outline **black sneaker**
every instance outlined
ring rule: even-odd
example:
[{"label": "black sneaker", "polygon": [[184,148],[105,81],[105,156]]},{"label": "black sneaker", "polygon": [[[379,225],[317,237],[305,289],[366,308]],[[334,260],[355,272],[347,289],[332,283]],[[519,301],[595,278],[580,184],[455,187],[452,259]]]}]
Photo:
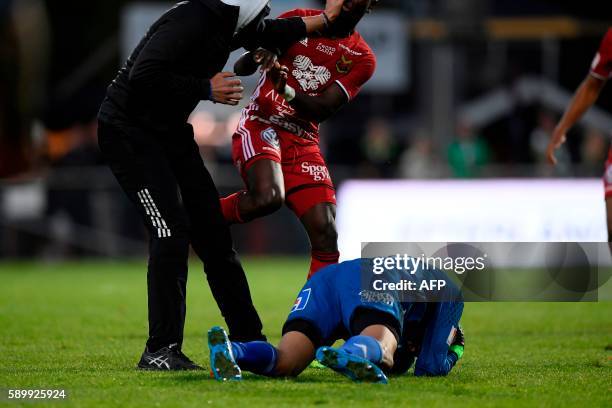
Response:
[{"label": "black sneaker", "polygon": [[145,349],[139,362],[137,368],[142,370],[161,371],[173,371],[196,370],[202,370],[202,368],[194,363],[185,355],[184,355],[175,343],[167,347],[163,348],[156,352],[152,353]]}]

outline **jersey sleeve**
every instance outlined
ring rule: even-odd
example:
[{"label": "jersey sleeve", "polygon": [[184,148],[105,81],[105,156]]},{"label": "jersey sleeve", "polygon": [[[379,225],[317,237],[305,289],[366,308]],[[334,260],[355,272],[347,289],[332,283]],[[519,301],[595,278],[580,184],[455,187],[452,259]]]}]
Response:
[{"label": "jersey sleeve", "polygon": [[309,14],[307,10],[301,9],[293,9],[287,11],[283,13],[278,16],[279,19],[295,17],[307,17]]},{"label": "jersey sleeve", "polygon": [[591,68],[591,75],[602,80],[606,80],[612,77],[612,28],[608,30],[594,59]]},{"label": "jersey sleeve", "polygon": [[421,348],[414,371],[415,376],[445,376],[450,372],[458,360],[458,356],[453,352],[449,351],[449,347],[458,327],[463,310],[464,302],[443,302],[438,304],[432,303],[427,306],[433,308],[430,319],[427,324]]},{"label": "jersey sleeve", "polygon": [[[336,80],[336,82],[345,93],[350,101],[354,99],[358,95],[362,88],[374,74],[376,67],[376,60],[374,56],[369,53],[366,57],[356,62],[349,73],[343,77]],[[349,65],[353,62],[348,58],[346,56],[344,61],[339,61],[338,64],[344,63],[345,65]]]}]

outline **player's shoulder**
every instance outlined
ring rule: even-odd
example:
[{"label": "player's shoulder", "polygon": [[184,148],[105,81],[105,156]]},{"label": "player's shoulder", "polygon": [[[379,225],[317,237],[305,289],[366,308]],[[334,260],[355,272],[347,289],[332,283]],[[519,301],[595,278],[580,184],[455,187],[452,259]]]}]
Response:
[{"label": "player's shoulder", "polygon": [[355,31],[352,36],[352,39],[350,49],[346,50],[350,53],[354,54],[354,56],[360,57],[366,60],[376,61],[376,57],[374,52],[370,46],[360,33],[359,31]]},{"label": "player's shoulder", "polygon": [[206,26],[202,24],[202,18],[209,18],[206,13],[206,8],[203,7],[195,2],[181,2],[176,4],[165,12],[158,20],[157,23],[175,27],[178,31],[205,31],[202,29]]},{"label": "player's shoulder", "polygon": [[289,10],[283,13],[279,16],[279,18],[302,17],[307,17],[319,15],[322,13],[322,10],[310,9],[301,8],[297,8],[295,9]]}]

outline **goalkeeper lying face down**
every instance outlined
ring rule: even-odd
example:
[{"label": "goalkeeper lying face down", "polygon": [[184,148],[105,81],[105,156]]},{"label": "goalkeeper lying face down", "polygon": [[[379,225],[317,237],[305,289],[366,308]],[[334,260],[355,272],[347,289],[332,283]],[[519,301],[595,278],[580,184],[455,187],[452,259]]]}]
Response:
[{"label": "goalkeeper lying face down", "polygon": [[[395,269],[379,276],[372,273],[374,259],[361,259],[327,267],[314,276],[302,289],[283,328],[283,336],[277,348],[266,342],[231,343],[222,327],[213,327],[208,334],[211,369],[215,378],[221,381],[241,379],[241,370],[271,377],[287,377],[300,375],[315,358],[323,365],[355,381],[388,383],[386,374],[405,374],[416,361],[414,372],[415,376],[443,376],[448,374],[462,356],[464,348],[464,336],[459,324],[463,309],[462,297],[459,289],[442,271],[428,268],[418,268],[415,273]],[[382,282],[401,284],[405,287],[414,281],[413,291],[379,290]],[[418,290],[424,282],[438,282],[437,291]],[[339,339],[348,339],[340,348],[330,347]]]}]

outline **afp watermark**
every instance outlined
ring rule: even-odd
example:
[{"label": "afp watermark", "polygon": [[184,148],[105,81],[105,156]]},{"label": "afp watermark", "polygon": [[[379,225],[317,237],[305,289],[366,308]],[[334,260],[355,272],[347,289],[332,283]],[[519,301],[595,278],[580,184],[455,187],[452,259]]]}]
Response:
[{"label": "afp watermark", "polygon": [[363,267],[361,284],[364,291],[385,292],[406,301],[435,302],[448,298],[450,292],[459,292],[465,301],[546,301],[569,302],[593,302],[601,300],[612,300],[612,257],[607,243],[363,243],[362,248]]}]

